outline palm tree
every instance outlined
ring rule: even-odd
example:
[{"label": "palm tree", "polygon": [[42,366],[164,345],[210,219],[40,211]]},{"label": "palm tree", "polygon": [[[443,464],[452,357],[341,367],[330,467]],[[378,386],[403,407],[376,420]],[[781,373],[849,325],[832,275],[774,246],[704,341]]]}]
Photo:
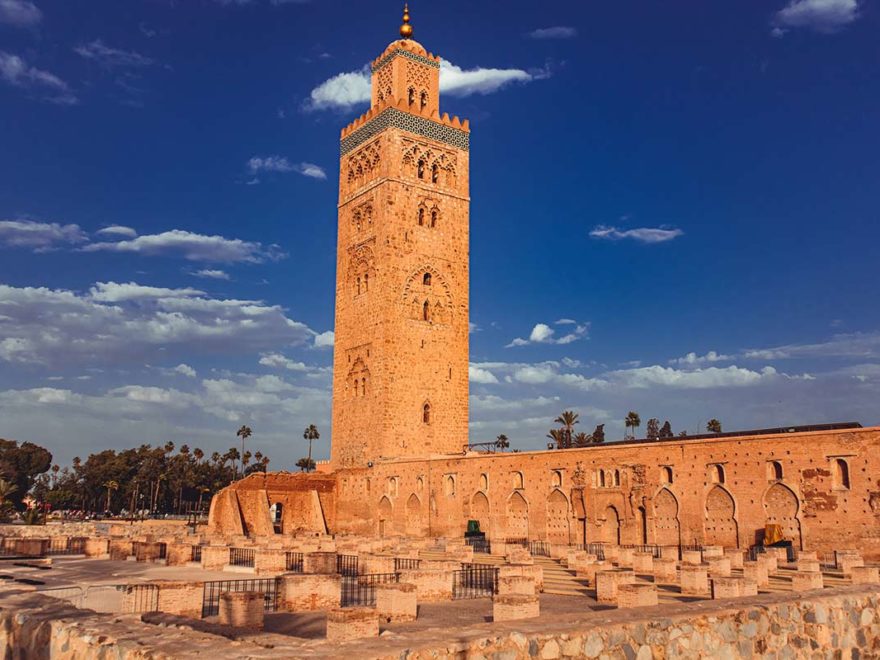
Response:
[{"label": "palm tree", "polygon": [[646,433],[647,439],[653,441],[659,439],[660,435],[660,424],[658,418],[652,418],[648,420],[646,427]]},{"label": "palm tree", "polygon": [[251,436],[252,432],[251,428],[243,424],[240,429],[236,433],[237,436],[241,438],[241,453],[244,454],[244,446],[245,440]]},{"label": "palm tree", "polygon": [[[562,449],[564,445],[565,441],[565,431],[562,429],[552,429],[546,436],[551,439],[558,449]],[[553,445],[551,443],[548,447]]]},{"label": "palm tree", "polygon": [[51,469],[53,476],[52,480],[53,484],[53,489],[57,482],[58,476],[59,470],[60,472],[60,466],[57,464],[53,464],[55,465],[52,465]]},{"label": "palm tree", "polygon": [[584,447],[588,446],[593,439],[584,432],[580,432],[575,434],[573,438],[573,442],[576,447]]},{"label": "palm tree", "polygon": [[110,503],[112,491],[118,490],[119,486],[118,482],[114,480],[109,480],[103,484],[103,487],[107,489],[106,506],[104,511],[110,511]]},{"label": "palm tree", "polygon": [[254,458],[256,463],[258,464],[262,461],[263,455],[261,451],[256,451],[254,454]]},{"label": "palm tree", "polygon": [[246,451],[242,456],[242,473],[245,474],[247,467],[250,462],[252,455],[250,451]]},{"label": "palm tree", "polygon": [[190,453],[190,449],[188,445],[187,444],[183,444],[179,449],[179,453],[184,456],[188,456]]},{"label": "palm tree", "polygon": [[604,443],[605,439],[605,435],[604,424],[598,424],[593,432],[590,436],[593,444],[599,444]]},{"label": "palm tree", "polygon": [[304,431],[303,436],[309,443],[308,460],[308,465],[312,465],[312,441],[320,438],[320,434],[317,428],[314,424],[310,424]]},{"label": "palm tree", "polygon": [[202,486],[198,488],[199,493],[199,497],[197,505],[197,510],[200,511],[202,510],[202,503],[203,495],[211,490],[211,489],[205,486]]},{"label": "palm tree", "polygon": [[714,418],[707,423],[707,431],[713,433],[722,433],[722,426],[720,421]]},{"label": "palm tree", "polygon": [[554,420],[554,422],[562,425],[562,429],[564,433],[564,440],[562,448],[569,448],[572,444],[572,437],[574,425],[579,424],[579,415],[572,411],[567,410]]},{"label": "palm tree", "polygon": [[171,454],[173,451],[175,446],[173,442],[169,441],[165,443],[164,448],[164,452],[167,454]]},{"label": "palm tree", "polygon": [[314,461],[311,458],[303,457],[297,461],[296,466],[300,468],[301,471],[310,471],[314,470],[316,466]]},{"label": "palm tree", "polygon": [[641,420],[639,414],[631,410],[627,415],[625,419],[625,425],[628,431],[632,427],[632,433],[630,437],[635,437],[635,429],[641,425]]},{"label": "palm tree", "polygon": [[495,443],[495,447],[501,450],[502,452],[510,446],[508,437],[504,434],[499,434],[496,439]]},{"label": "palm tree", "polygon": [[227,461],[232,462],[233,478],[237,472],[236,463],[241,457],[237,448],[233,447],[223,456],[224,463]]},{"label": "palm tree", "polygon": [[204,456],[204,454],[203,450],[197,447],[196,448],[192,450],[194,451],[192,453],[197,462],[201,462]]}]

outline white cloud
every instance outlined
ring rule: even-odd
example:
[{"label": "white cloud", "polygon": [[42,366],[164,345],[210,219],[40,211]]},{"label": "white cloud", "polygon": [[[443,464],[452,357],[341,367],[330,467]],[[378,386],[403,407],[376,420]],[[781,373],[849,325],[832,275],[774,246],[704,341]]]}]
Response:
[{"label": "white cloud", "polygon": [[315,336],[314,341],[314,348],[333,348],[335,340],[335,335],[334,331],[326,331]]},{"label": "white cloud", "polygon": [[841,358],[880,358],[880,332],[866,332],[862,333],[848,333],[835,335],[828,341],[809,344],[791,344],[768,348],[754,348],[745,350],[742,356],[748,359],[770,360],[806,358],[826,358],[830,357]]},{"label": "white cloud", "polygon": [[106,46],[99,38],[87,44],[83,44],[73,48],[74,52],[86,59],[93,61],[106,68],[131,68],[146,67],[154,64],[152,59],[132,51],[126,51]]},{"label": "white cloud", "polygon": [[130,227],[118,225],[111,225],[94,232],[99,235],[114,236],[120,236],[128,238],[133,238],[137,236],[137,231]]},{"label": "white cloud", "polygon": [[474,365],[469,365],[469,381],[473,383],[482,384],[498,384],[498,378],[488,370]]},{"label": "white cloud", "polygon": [[187,260],[223,263],[245,262],[250,263],[260,263],[270,260],[275,261],[287,256],[275,245],[264,247],[260,242],[251,242],[219,236],[208,236],[181,230],[171,230],[160,234],[140,236],[134,239],[115,242],[92,243],[81,248],[85,252],[103,251],[135,253],[151,256],[181,256]]},{"label": "white cloud", "polygon": [[31,248],[38,252],[47,251],[64,244],[70,244],[81,243],[87,240],[86,234],[75,224],[62,225],[57,223],[46,223],[28,220],[0,220],[0,246],[23,248]]},{"label": "white cloud", "polygon": [[627,239],[635,240],[642,243],[653,244],[670,241],[684,234],[682,230],[675,228],[639,228],[623,230],[613,226],[598,225],[589,234],[592,238],[616,241]]},{"label": "white cloud", "polygon": [[653,366],[611,372],[602,376],[614,386],[630,388],[647,388],[659,386],[694,389],[749,386],[781,376],[773,367],[768,366],[758,371],[732,366],[724,368],[713,367],[682,370],[655,365]]},{"label": "white cloud", "polygon": [[579,324],[575,321],[568,319],[561,319],[555,324],[565,326],[574,324],[576,327],[572,332],[568,333],[561,337],[556,337],[556,331],[551,327],[544,323],[539,323],[534,326],[528,339],[516,338],[506,345],[507,348],[524,346],[532,344],[548,344],[565,345],[586,337],[589,330],[589,323]]},{"label": "white cloud", "polygon": [[0,362],[42,364],[52,367],[72,363],[142,363],[151,356],[164,357],[173,353],[216,353],[238,355],[276,349],[288,345],[305,345],[316,335],[304,324],[288,319],[280,307],[267,305],[259,301],[217,299],[195,295],[189,290],[152,290],[154,294],[169,292],[167,297],[151,294],[150,288],[132,284],[97,283],[86,296],[68,290],[0,285]]},{"label": "white cloud", "polygon": [[[326,173],[320,166],[306,162],[298,163],[292,163],[285,157],[273,155],[263,157],[255,156],[250,159],[247,164],[247,168],[251,176],[256,177],[260,172],[279,173],[286,173],[295,172],[307,177],[317,179],[324,180],[328,179]],[[258,183],[259,179],[255,178],[247,183]]]},{"label": "white cloud", "polygon": [[172,370],[176,373],[185,376],[189,378],[196,378],[197,374],[196,370],[183,362],[176,367]]},{"label": "white cloud", "polygon": [[577,36],[577,31],[574,27],[564,26],[555,26],[553,27],[537,29],[529,33],[529,37],[533,39],[543,40],[548,39],[570,39]]},{"label": "white cloud", "polygon": [[78,99],[71,90],[67,83],[52,73],[30,66],[20,57],[0,50],[0,79],[11,85],[31,91],[39,95],[44,100],[61,105],[72,105],[78,103]]},{"label": "white cloud", "polygon": [[225,271],[214,269],[202,269],[192,274],[197,277],[206,279],[225,280],[230,280],[231,278]]},{"label": "white cloud", "polygon": [[267,367],[284,369],[292,371],[303,372],[309,369],[304,363],[294,361],[279,353],[266,353],[260,357],[259,364]]},{"label": "white cloud", "polygon": [[705,356],[698,356],[695,352],[691,352],[682,357],[670,360],[668,363],[686,366],[692,366],[710,363],[734,360],[733,356],[718,353],[715,351],[709,351]]},{"label": "white cloud", "polygon": [[198,296],[204,295],[203,291],[191,288],[172,289],[140,285],[133,282],[122,284],[111,282],[98,283],[90,289],[91,300],[102,302],[118,302]]},{"label": "white cloud", "polygon": [[[548,77],[548,72],[544,70],[529,71],[513,68],[505,69],[476,67],[469,70],[442,59],[440,73],[440,92],[458,97],[465,97],[476,94],[490,94],[514,83],[526,83]],[[371,75],[368,66],[358,71],[340,73],[325,81],[313,89],[302,107],[307,111],[313,111],[329,109],[339,109],[346,110],[371,100]]]},{"label": "white cloud", "polygon": [[36,5],[28,0],[0,0],[0,22],[18,27],[28,27],[38,24],[42,18],[42,13]]},{"label": "white cloud", "polygon": [[789,28],[803,28],[826,34],[838,32],[846,26],[859,18],[859,4],[857,0],[791,0],[788,5],[776,13],[774,20],[773,36],[782,37]]}]

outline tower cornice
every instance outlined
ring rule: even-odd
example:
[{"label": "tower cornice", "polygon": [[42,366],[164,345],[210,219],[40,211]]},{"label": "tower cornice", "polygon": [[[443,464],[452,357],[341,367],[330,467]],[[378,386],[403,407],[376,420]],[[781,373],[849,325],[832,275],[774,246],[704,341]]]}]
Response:
[{"label": "tower cornice", "polygon": [[468,120],[461,121],[457,116],[450,118],[447,112],[441,117],[427,117],[394,107],[389,104],[384,107],[373,108],[342,130],[340,142],[341,155],[345,155],[374,137],[387,128],[396,128],[425,138],[434,140],[469,152],[469,139],[470,129]]}]

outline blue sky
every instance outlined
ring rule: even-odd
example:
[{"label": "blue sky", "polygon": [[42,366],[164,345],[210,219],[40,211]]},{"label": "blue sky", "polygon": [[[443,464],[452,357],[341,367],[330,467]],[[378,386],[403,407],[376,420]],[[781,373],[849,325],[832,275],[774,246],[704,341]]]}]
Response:
[{"label": "blue sky", "polygon": [[[506,433],[520,449],[542,448],[553,418],[564,408],[579,410],[585,430],[606,422],[610,438],[622,436],[624,415],[631,409],[693,433],[715,416],[729,429],[849,420],[877,424],[880,381],[879,241],[880,77],[877,2],[863,0],[781,0],[777,2],[592,3],[472,2],[410,2],[417,40],[444,59],[442,109],[471,119],[471,422],[473,442]],[[255,428],[251,446],[272,456],[271,468],[289,468],[305,452],[302,428],[315,422],[323,432],[316,454],[328,455],[339,129],[368,107],[364,66],[396,36],[400,4],[271,0],[0,0],[0,436],[43,443],[63,463],[97,449],[171,440],[212,451],[234,446],[238,424]]]}]

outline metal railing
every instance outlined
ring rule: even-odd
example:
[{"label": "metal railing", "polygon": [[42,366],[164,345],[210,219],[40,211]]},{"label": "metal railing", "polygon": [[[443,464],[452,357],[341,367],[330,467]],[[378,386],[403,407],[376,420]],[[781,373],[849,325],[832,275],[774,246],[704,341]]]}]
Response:
[{"label": "metal railing", "polygon": [[287,571],[302,573],[303,571],[304,553],[289,551],[286,552],[285,567]]},{"label": "metal railing", "polygon": [[491,554],[491,545],[490,541],[484,538],[466,538],[465,540],[466,544],[473,548],[474,553],[480,553]]},{"label": "metal railing", "polygon": [[653,557],[658,559],[662,557],[662,551],[660,546],[656,545],[647,545],[644,544],[640,545],[621,545],[620,548],[631,549],[636,552],[651,553]]},{"label": "metal railing", "polygon": [[[748,556],[749,560],[754,561],[757,559],[758,555],[763,554],[767,552],[767,547],[759,545],[755,545],[748,548]],[[796,558],[795,549],[791,546],[777,546],[784,548],[786,551],[787,562],[794,562]]]},{"label": "metal railing", "polygon": [[532,556],[540,556],[549,557],[551,544],[550,542],[542,541],[529,541],[529,551]]},{"label": "metal railing", "polygon": [[142,584],[138,585],[126,585],[124,588],[123,608],[126,613],[141,613],[154,612],[158,611],[159,597],[159,589],[158,585],[148,584]]},{"label": "metal railing", "polygon": [[[137,561],[145,561],[148,559],[167,559],[167,543],[162,542],[158,543],[135,541],[132,544],[132,554],[136,557]],[[155,557],[148,557],[148,550],[155,547],[156,553]]]},{"label": "metal railing", "polygon": [[589,554],[595,555],[599,561],[605,561],[605,555],[604,544],[600,543],[582,543],[580,544],[574,544],[570,547],[577,550],[583,551]]},{"label": "metal railing", "polygon": [[416,558],[408,558],[394,557],[394,571],[407,570],[416,570],[420,568],[421,560]]},{"label": "metal railing", "polygon": [[202,545],[193,545],[191,548],[191,554],[190,561],[200,563],[202,559]]},{"label": "metal railing", "polygon": [[358,555],[347,555],[341,554],[337,556],[337,573],[343,576],[356,576],[359,574],[358,561]]},{"label": "metal railing", "polygon": [[203,592],[202,617],[215,616],[219,614],[219,607],[221,594],[227,592],[261,592],[264,596],[264,612],[275,612],[278,608],[278,599],[280,578],[257,578],[255,579],[214,581],[204,583]]},{"label": "metal railing", "polygon": [[453,600],[483,598],[489,598],[497,593],[499,569],[488,565],[472,564],[462,564],[462,570],[453,572]]},{"label": "metal railing", "polygon": [[230,566],[248,567],[254,568],[255,564],[255,549],[251,548],[229,548],[229,562]]},{"label": "metal railing", "polygon": [[528,547],[529,543],[528,539],[524,537],[518,537],[516,538],[509,538],[505,539],[505,544],[516,545],[520,545],[524,547]]},{"label": "metal railing", "polygon": [[374,607],[376,603],[376,585],[399,582],[399,573],[383,573],[381,574],[373,574],[353,576],[343,576],[341,583],[341,607]]},{"label": "metal railing", "polygon": [[54,538],[50,539],[46,554],[56,556],[85,554],[85,548],[86,538],[80,537],[72,537],[70,538]]}]

